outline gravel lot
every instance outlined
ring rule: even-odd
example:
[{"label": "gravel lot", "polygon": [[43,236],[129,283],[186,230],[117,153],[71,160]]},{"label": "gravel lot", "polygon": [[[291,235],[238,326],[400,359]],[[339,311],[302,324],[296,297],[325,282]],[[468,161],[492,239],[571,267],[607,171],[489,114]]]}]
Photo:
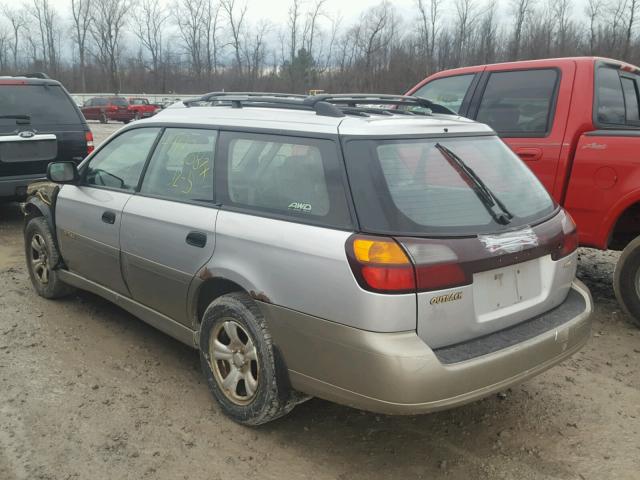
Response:
[{"label": "gravel lot", "polygon": [[[240,427],[223,416],[210,396],[200,371],[197,353],[96,296],[82,292],[62,301],[49,302],[34,295],[23,262],[21,220],[17,205],[0,205],[0,479],[247,479],[436,479],[640,479],[640,330],[628,324],[615,301],[610,280],[617,253],[582,250],[578,275],[588,284],[597,303],[593,338],[587,346],[571,359],[524,384],[487,399],[449,411],[414,417],[388,417],[370,414],[315,399],[297,407],[288,417],[256,429]],[[121,124],[91,124],[98,143]]]}]

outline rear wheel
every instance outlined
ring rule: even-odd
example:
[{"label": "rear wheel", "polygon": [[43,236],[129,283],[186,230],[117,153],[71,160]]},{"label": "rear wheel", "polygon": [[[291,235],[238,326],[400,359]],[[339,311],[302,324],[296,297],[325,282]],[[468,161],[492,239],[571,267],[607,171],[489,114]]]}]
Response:
[{"label": "rear wheel", "polygon": [[100,114],[99,119],[100,123],[106,124],[107,122],[108,124],[108,119],[105,112],[104,114],[104,112]]},{"label": "rear wheel", "polygon": [[274,420],[288,413],[302,398],[291,391],[285,369],[279,361],[263,316],[254,301],[246,293],[235,292],[220,297],[211,303],[204,314],[200,332],[200,349],[201,365],[211,391],[225,414],[237,422],[247,425],[258,425]]},{"label": "rear wheel", "polygon": [[614,291],[617,299],[623,309],[637,326],[640,327],[640,237],[637,237],[625,247],[616,265],[614,276]]},{"label": "rear wheel", "polygon": [[51,299],[59,298],[72,293],[74,289],[60,280],[58,272],[55,268],[60,260],[60,256],[46,220],[42,217],[35,217],[28,221],[25,230],[25,251],[28,270],[33,287],[40,296]]}]

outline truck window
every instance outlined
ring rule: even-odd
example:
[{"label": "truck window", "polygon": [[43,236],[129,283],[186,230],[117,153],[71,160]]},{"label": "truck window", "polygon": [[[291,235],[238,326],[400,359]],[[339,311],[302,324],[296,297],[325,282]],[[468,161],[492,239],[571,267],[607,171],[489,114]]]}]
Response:
[{"label": "truck window", "polygon": [[637,82],[633,78],[623,77],[621,78],[626,110],[626,121],[629,123],[638,123],[640,120],[640,115],[638,99]]},{"label": "truck window", "polygon": [[467,74],[437,79],[428,83],[412,94],[416,96],[427,99],[433,102],[446,107],[455,112],[459,113],[463,100],[472,81],[475,74]]},{"label": "truck window", "polygon": [[618,70],[611,68],[599,68],[597,72],[597,121],[600,123],[620,125],[624,125],[626,122],[625,104],[623,92]]},{"label": "truck window", "polygon": [[552,108],[555,103],[555,93],[558,80],[558,72],[554,69],[536,69],[515,71],[491,73],[482,98],[476,118],[478,122],[486,123],[503,136],[516,136],[545,137],[550,128],[550,123],[552,116]]}]

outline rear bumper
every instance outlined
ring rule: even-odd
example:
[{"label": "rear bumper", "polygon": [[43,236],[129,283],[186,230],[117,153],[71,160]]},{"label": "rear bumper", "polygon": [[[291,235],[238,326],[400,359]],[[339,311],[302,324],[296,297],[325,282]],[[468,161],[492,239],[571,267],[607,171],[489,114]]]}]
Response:
[{"label": "rear bumper", "polygon": [[[588,289],[579,280],[572,284],[572,295],[579,297],[579,305],[567,301],[548,313],[556,316],[546,324],[549,328],[541,332],[525,322],[516,333],[516,343],[505,330],[495,335],[512,339],[503,343],[491,338],[482,345],[472,345],[471,352],[468,344],[448,348],[447,355],[429,348],[414,332],[386,333],[368,332],[312,317],[268,304],[260,304],[269,322],[274,340],[287,366],[293,388],[314,396],[370,411],[391,414],[409,414],[424,413],[457,406],[486,396],[538,374],[572,355],[586,343],[590,335],[592,302]],[[457,358],[452,349],[459,349]]]},{"label": "rear bumper", "polygon": [[35,181],[45,179],[45,173],[37,175],[25,175],[6,177],[0,177],[0,198],[9,198],[22,197],[26,195],[26,186]]}]

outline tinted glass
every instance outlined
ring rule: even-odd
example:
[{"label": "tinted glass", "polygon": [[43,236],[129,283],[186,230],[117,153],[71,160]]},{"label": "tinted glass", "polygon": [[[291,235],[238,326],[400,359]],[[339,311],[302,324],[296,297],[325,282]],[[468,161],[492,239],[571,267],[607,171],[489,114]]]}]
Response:
[{"label": "tinted glass", "polygon": [[624,97],[619,75],[617,70],[610,68],[599,68],[597,74],[597,118],[598,122],[612,124],[625,124],[625,106]]},{"label": "tinted glass", "polygon": [[459,156],[481,179],[514,216],[510,224],[506,226],[496,224],[476,194],[465,180],[435,147],[437,139],[400,140],[394,141],[357,140],[348,142],[346,148],[347,166],[357,212],[362,228],[371,232],[398,234],[470,234],[496,232],[532,223],[553,212],[555,205],[545,189],[527,167],[496,137],[440,139],[441,143]]},{"label": "tinted glass", "polygon": [[141,187],[141,192],[173,199],[188,201],[213,201],[213,159],[217,132],[210,130],[186,129],[166,129],[154,152]]},{"label": "tinted glass", "polygon": [[128,106],[128,103],[126,99],[124,98],[120,98],[116,97],[110,99],[110,103],[114,105],[121,106]]},{"label": "tinted glass", "polygon": [[430,82],[416,91],[413,95],[415,95],[429,100],[440,105],[444,106],[457,113],[459,112],[462,103],[471,82],[475,74],[469,74],[437,79]]},{"label": "tinted glass", "polygon": [[92,100],[92,105],[95,106],[103,106],[108,104],[108,103],[107,99],[103,98],[96,98]]},{"label": "tinted glass", "polygon": [[89,185],[102,186],[124,190],[132,191],[136,188],[147,157],[160,130],[159,128],[142,128],[125,132],[112,140],[97,152],[91,160],[86,170],[84,184]]},{"label": "tinted glass", "polygon": [[626,118],[627,122],[636,122],[640,121],[640,117],[638,97],[636,82],[634,79],[623,77],[621,79],[625,101],[626,111]]},{"label": "tinted glass", "polygon": [[330,141],[268,135],[242,135],[238,134],[229,140],[226,163],[227,179],[225,186],[229,203],[252,209],[308,219],[318,222],[339,226],[345,226],[350,224],[345,195],[342,185],[342,177],[338,174],[339,162],[335,143]]},{"label": "tinted glass", "polygon": [[556,70],[547,69],[543,70],[529,70],[491,73],[482,98],[477,116],[477,121],[488,124],[499,133],[536,135],[543,136],[548,131],[558,74]]},{"label": "tinted glass", "polygon": [[[59,86],[27,85],[0,85],[0,114],[5,115],[31,115],[31,125],[54,124],[71,124],[76,125],[80,123],[81,119],[76,110],[72,101]],[[0,119],[0,125],[16,125],[16,119]]]}]

